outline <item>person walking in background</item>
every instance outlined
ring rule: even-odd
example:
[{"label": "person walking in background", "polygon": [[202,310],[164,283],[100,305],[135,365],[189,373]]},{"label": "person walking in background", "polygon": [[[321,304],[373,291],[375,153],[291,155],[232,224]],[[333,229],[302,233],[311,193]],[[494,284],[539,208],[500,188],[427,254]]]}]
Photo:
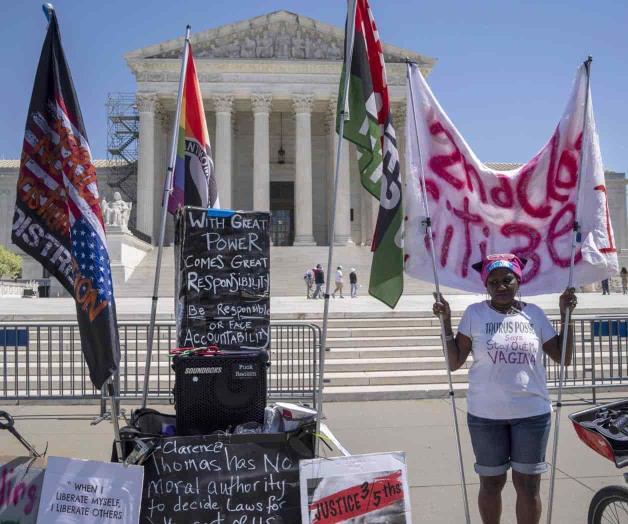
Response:
[{"label": "person walking in background", "polygon": [[351,298],[356,298],[357,296],[357,290],[358,286],[356,269],[355,268],[351,268],[349,278],[350,280]]},{"label": "person walking in background", "polygon": [[314,277],[315,289],[314,294],[311,298],[316,299],[323,298],[321,288],[325,282],[324,277],[324,271],[322,268],[321,264],[317,264],[314,270]]},{"label": "person walking in background", "polygon": [[339,293],[340,297],[340,298],[344,298],[343,293],[342,295],[343,287],[343,279],[342,266],[338,266],[337,269],[335,276],[335,288],[332,294],[332,297],[335,298],[337,292]]},{"label": "person walking in background", "polygon": [[601,282],[602,287],[603,295],[610,295],[609,282],[609,278],[605,279]]},{"label": "person walking in background", "polygon": [[312,269],[308,269],[304,275],[304,280],[306,284],[306,298],[308,299],[312,298],[312,291],[314,280],[314,270]]},{"label": "person walking in background", "polygon": [[625,266],[621,268],[620,274],[622,286],[622,290],[623,294],[627,294],[628,292],[628,271]]}]

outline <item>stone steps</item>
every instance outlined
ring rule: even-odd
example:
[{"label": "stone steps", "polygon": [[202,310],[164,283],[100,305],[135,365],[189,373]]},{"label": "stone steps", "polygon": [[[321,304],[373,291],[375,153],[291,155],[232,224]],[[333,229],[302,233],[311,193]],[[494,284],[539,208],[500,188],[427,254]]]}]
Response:
[{"label": "stone steps", "polygon": [[[312,246],[302,247],[296,246],[284,247],[270,246],[270,269],[271,275],[270,284],[272,296],[305,296],[306,289],[303,274],[318,263],[322,263],[327,273],[328,246]],[[348,273],[352,266],[356,269],[361,287],[358,293],[362,295],[368,294],[368,284],[372,255],[370,247],[360,246],[336,246],[334,250],[334,266],[342,265],[345,272],[345,293],[349,295]],[[117,284],[116,289],[116,297],[152,297],[157,253],[157,249],[153,249],[144,258],[124,285]],[[159,296],[168,297],[174,296],[174,250],[172,246],[164,247],[160,278]],[[408,278],[404,284],[404,294],[423,294],[432,292],[433,285],[428,283]],[[449,292],[448,288],[443,288],[444,294]]]},{"label": "stone steps", "polygon": [[[441,344],[439,321],[427,311],[336,313],[329,317],[327,345],[329,350],[325,352],[325,398],[329,400],[352,400],[437,397],[447,396],[448,384]],[[61,373],[66,386],[73,364],[75,372],[81,369],[80,340],[76,329],[72,341],[67,330],[63,336],[63,353],[47,348],[48,343],[55,348],[59,347],[59,334],[42,329],[39,333],[39,360],[41,373],[51,372],[50,380],[44,375],[42,382],[43,389],[56,388],[61,384]],[[127,358],[126,373],[121,379],[132,388],[141,387],[146,351],[146,328],[142,326],[136,333],[133,327],[119,330],[127,335],[127,343],[122,345],[122,357]],[[176,342],[170,338],[175,333],[162,328],[152,363],[151,388],[167,391],[173,387],[169,378],[170,360],[166,350]],[[0,374],[0,398],[4,387],[10,391],[23,386],[26,372],[26,350],[8,348],[6,359],[8,371],[14,370],[16,357],[20,379],[17,384],[11,378],[7,383]],[[277,361],[270,371],[270,383],[288,379],[283,373],[289,366],[307,380],[312,370],[307,362],[289,362]],[[273,323],[303,324],[312,323],[322,326],[321,315],[296,313],[273,317]],[[600,340],[596,338],[596,370],[608,372],[611,362],[610,346],[607,339],[600,345]],[[36,331],[31,329],[31,348],[28,352],[30,384],[36,383],[33,373],[37,371]],[[451,375],[457,388],[464,394],[470,360],[464,368]],[[592,365],[591,358],[586,356],[584,363],[578,356],[578,373]],[[616,343],[614,339],[612,361],[617,376]],[[584,339],[591,339],[589,324],[585,324]],[[458,313],[453,320],[454,330],[459,320]],[[551,367],[550,376],[556,375],[557,367]],[[622,362],[624,369],[628,361],[626,357]],[[601,348],[604,352],[601,359],[598,352]],[[625,348],[627,340],[620,339]],[[585,376],[590,379],[590,369]]]}]

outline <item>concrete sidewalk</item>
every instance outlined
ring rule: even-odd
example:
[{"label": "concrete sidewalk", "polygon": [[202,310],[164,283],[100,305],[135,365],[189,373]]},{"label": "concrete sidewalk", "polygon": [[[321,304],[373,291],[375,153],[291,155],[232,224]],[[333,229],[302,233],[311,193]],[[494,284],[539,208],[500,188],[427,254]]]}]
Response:
[{"label": "concrete sidewalk", "polygon": [[[399,450],[406,451],[414,522],[453,524],[464,522],[464,518],[451,406],[448,400],[419,400],[414,401],[346,402],[330,403],[325,406],[328,425],[349,451],[356,454]],[[41,451],[48,444],[48,454],[91,459],[108,460],[113,439],[111,423],[103,422],[96,426],[90,426],[91,417],[97,413],[97,406],[57,404],[53,405],[4,405],[0,407],[15,416],[17,429]],[[566,414],[586,408],[580,396],[566,395],[563,399],[570,404],[562,409],[558,463],[553,521],[557,523],[585,523],[589,503],[595,492],[603,486],[625,484],[621,472],[611,462],[596,454],[579,441]],[[476,503],[479,481],[473,470],[473,456],[466,424],[466,399],[457,399],[457,405],[462,435],[462,444],[472,518],[472,522],[480,523]],[[8,432],[0,432],[0,454],[24,454],[19,444]],[[514,523],[514,490],[510,481],[504,492],[504,510],[503,523]],[[549,486],[549,473],[543,477],[542,497],[546,505]],[[151,406],[166,412],[173,412],[172,406]],[[551,458],[552,443],[550,439],[547,459]]]},{"label": "concrete sidewalk", "polygon": [[[377,317],[384,313],[399,316],[430,316],[434,298],[429,294],[423,295],[403,295],[393,311],[378,300],[366,295],[356,298],[330,299],[330,315],[335,316],[350,316],[354,314]],[[70,298],[30,299],[26,298],[0,298],[0,321],[33,321],[76,320],[75,301]],[[273,297],[271,299],[271,314],[272,318],[293,319],[319,318],[323,315],[324,300],[309,300],[304,297]],[[614,294],[605,296],[598,293],[579,293],[576,314],[625,314],[628,309],[628,295]],[[119,320],[145,320],[150,318],[151,298],[122,298],[115,301]],[[460,313],[470,304],[485,299],[485,294],[453,294],[445,296],[451,305],[452,311]],[[558,294],[550,294],[522,298],[537,305],[549,314],[558,314]],[[161,297],[158,302],[158,318],[162,320],[174,320],[174,304],[172,299]]]}]

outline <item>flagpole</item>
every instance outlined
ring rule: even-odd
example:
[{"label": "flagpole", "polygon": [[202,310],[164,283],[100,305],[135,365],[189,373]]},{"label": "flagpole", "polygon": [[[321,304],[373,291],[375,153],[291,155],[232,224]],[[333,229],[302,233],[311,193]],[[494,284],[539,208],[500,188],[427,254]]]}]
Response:
[{"label": "flagpole", "polygon": [[176,109],[173,127],[172,142],[170,159],[164,186],[160,227],[154,286],[151,307],[151,314],[149,327],[147,337],[147,350],[145,366],[143,391],[141,408],[145,408],[147,404],[150,371],[158,297],[161,263],[165,233],[168,202],[173,186],[173,180],[176,158],[178,142],[177,138],[182,101],[184,82],[187,65],[191,26],[187,25],[186,30],[180,76]]},{"label": "flagpole", "polygon": [[[560,425],[560,419],[562,404],[562,391],[564,382],[565,366],[565,356],[567,348],[567,341],[570,328],[571,314],[571,308],[567,307],[563,324],[565,326],[561,343],[561,356],[559,378],[559,385],[556,404],[554,435],[552,457],[552,469],[551,473],[547,517],[547,524],[551,524],[553,505],[557,455],[558,451],[558,444]],[[586,74],[586,89],[584,110],[582,142],[579,157],[579,163],[574,216],[568,283],[567,289],[573,287],[573,277],[576,247],[580,236],[580,225],[578,221],[578,207],[580,195],[583,165],[583,159],[585,147],[585,135],[588,123],[590,72],[592,58],[590,55],[584,63]]]},{"label": "flagpole", "polygon": [[[413,120],[415,131],[417,138],[417,149],[419,156],[420,180],[424,212],[426,217],[424,222],[430,250],[434,281],[436,292],[436,297],[441,298],[437,266],[436,264],[434,244],[432,234],[431,221],[427,199],[426,187],[420,148],[419,133],[412,86],[411,75],[411,70],[413,63],[407,60],[407,71],[409,91],[412,106]],[[442,316],[439,316],[441,341],[445,358],[447,372],[449,391],[449,395],[451,402],[457,446],[458,458],[465,514],[467,524],[470,524],[470,517],[467,490],[461,446],[459,426],[450,366],[444,325]]]},{"label": "flagpole", "polygon": [[[319,436],[322,413],[326,343],[327,339],[329,308],[330,288],[335,232],[336,208],[340,165],[345,121],[349,119],[349,113],[347,105],[355,30],[355,20],[357,0],[347,0],[347,34],[345,40],[344,70],[345,74],[342,95],[342,105],[340,109],[340,115],[334,179],[334,186],[332,198],[332,210],[329,228],[329,245],[327,265],[327,277],[325,289],[323,322],[320,348],[319,353],[319,377],[317,403],[316,408],[317,412],[316,431]],[[319,456],[319,439],[316,439],[316,455]]]}]

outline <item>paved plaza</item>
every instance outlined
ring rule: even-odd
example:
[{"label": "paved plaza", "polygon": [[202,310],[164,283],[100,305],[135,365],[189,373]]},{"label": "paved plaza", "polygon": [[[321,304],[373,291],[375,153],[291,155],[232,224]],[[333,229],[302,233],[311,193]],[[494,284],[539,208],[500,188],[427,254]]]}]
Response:
[{"label": "paved plaza", "polygon": [[[399,450],[406,451],[414,522],[459,523],[464,521],[451,406],[446,399],[388,401],[334,402],[326,404],[325,411],[330,428],[352,454]],[[111,449],[112,427],[108,421],[92,427],[89,422],[99,413],[96,404],[75,405],[56,402],[15,404],[5,401],[0,407],[15,416],[17,428],[40,450],[48,446],[48,454],[93,459],[107,460]],[[567,405],[562,412],[554,518],[555,523],[585,522],[588,505],[595,492],[603,486],[624,483],[621,473],[613,464],[587,448],[577,437],[567,417],[568,413],[584,409],[591,399],[590,392],[566,395]],[[70,299],[0,299],[0,320],[71,320],[75,319],[74,302]],[[274,319],[321,319],[324,301],[294,297],[275,297],[270,301]],[[580,293],[577,314],[625,315],[628,297],[617,294],[606,296],[596,293]],[[462,443],[473,523],[480,523],[476,505],[479,481],[473,470],[473,458],[466,422],[466,399],[459,398],[457,404],[462,431]],[[372,298],[363,296],[357,299],[332,300],[330,310],[333,316],[357,315],[380,317],[391,310]],[[429,295],[403,296],[392,316],[429,316],[433,298]],[[128,320],[148,319],[150,300],[126,298],[118,301],[118,318]],[[510,482],[504,493],[504,523],[514,523],[514,491]],[[22,454],[19,443],[6,432],[0,432],[0,449],[3,454]],[[466,294],[448,296],[453,309],[460,312],[470,303],[484,297]],[[551,314],[556,314],[558,295],[535,296],[532,301]],[[159,299],[159,319],[172,319],[172,299]],[[548,501],[549,473],[543,478],[542,499]],[[172,406],[152,406],[163,411],[173,411]],[[548,460],[551,456],[551,440],[548,446]]]},{"label": "paved plaza", "polygon": [[[337,316],[358,314],[362,316],[380,317],[383,313],[400,316],[409,315],[425,316],[431,314],[433,299],[432,294],[410,295],[403,295],[394,310],[366,294],[355,299],[330,299],[330,314]],[[76,318],[75,301],[70,298],[22,299],[18,298],[0,298],[0,321],[11,321],[72,320]],[[271,301],[271,318],[284,319],[322,318],[325,300],[308,300],[304,297],[282,297],[272,296]],[[628,295],[617,294],[605,295],[598,293],[579,293],[576,314],[584,315],[597,314],[619,315],[628,313]],[[122,298],[115,301],[119,320],[144,320],[150,317],[151,298]],[[446,299],[450,302],[453,312],[461,312],[471,303],[485,299],[485,295],[469,294],[445,294]],[[524,299],[536,304],[549,314],[558,314],[558,294],[547,294]],[[174,320],[174,306],[172,297],[159,298],[157,314],[160,320]]]},{"label": "paved plaza", "polygon": [[[411,401],[343,402],[326,404],[326,414],[329,427],[352,454],[399,450],[406,451],[414,522],[449,524],[464,522],[464,518],[454,436],[452,412],[448,401],[427,399]],[[107,421],[91,427],[90,421],[98,412],[96,405],[55,405],[0,405],[0,409],[7,410],[15,416],[17,428],[41,451],[48,445],[48,454],[93,459],[108,460],[112,441],[112,425]],[[585,523],[589,503],[596,490],[604,486],[624,483],[621,473],[613,464],[592,451],[579,441],[567,417],[567,413],[586,408],[581,396],[567,395],[568,405],[562,410],[554,518],[555,523]],[[478,491],[478,481],[473,469],[472,451],[465,421],[466,401],[460,398],[457,402],[462,431],[462,443],[473,522],[480,523],[475,501]],[[509,482],[504,493],[504,523],[514,523],[514,490]],[[0,448],[3,454],[21,454],[23,450],[15,439],[5,431],[0,436]],[[548,496],[549,473],[544,476],[541,492],[545,504]],[[172,406],[152,406],[170,413]],[[548,460],[551,455],[551,440],[548,446]]]}]

